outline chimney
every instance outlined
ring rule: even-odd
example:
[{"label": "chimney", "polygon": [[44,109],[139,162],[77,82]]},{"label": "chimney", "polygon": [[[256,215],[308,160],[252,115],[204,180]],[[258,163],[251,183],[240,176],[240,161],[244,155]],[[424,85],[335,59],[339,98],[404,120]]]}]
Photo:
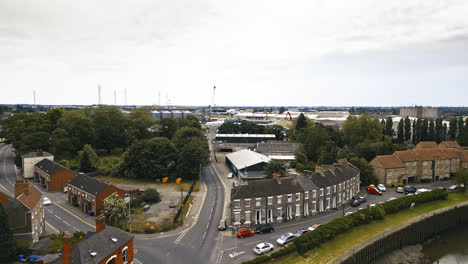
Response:
[{"label": "chimney", "polygon": [[43,151],[40,149],[38,149],[36,153],[36,156],[40,157],[43,156]]},{"label": "chimney", "polygon": [[31,194],[30,193],[30,187],[29,182],[28,182],[25,180],[17,180],[15,184],[15,197],[17,197],[23,193],[27,195]]},{"label": "chimney", "polygon": [[96,219],[95,221],[96,225],[96,232],[98,232],[102,231],[105,227],[105,216],[102,214],[100,214]]},{"label": "chimney", "polygon": [[277,184],[281,184],[281,174],[278,172],[274,172],[273,175],[273,179],[274,179],[279,183]]},{"label": "chimney", "polygon": [[62,257],[62,264],[71,264],[72,260],[72,255],[71,251],[72,243],[72,239],[69,233],[68,232],[64,232],[63,242]]}]

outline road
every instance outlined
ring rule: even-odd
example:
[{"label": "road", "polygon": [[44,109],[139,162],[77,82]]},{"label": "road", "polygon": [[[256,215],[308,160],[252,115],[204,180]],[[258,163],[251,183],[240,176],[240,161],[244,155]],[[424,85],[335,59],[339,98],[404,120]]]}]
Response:
[{"label": "road", "polygon": [[[86,232],[95,230],[94,226],[86,223],[75,214],[63,207],[55,203],[53,199],[51,199],[53,203],[45,207],[46,233],[57,233],[65,231],[72,233],[79,231]],[[16,181],[22,179],[20,173],[16,171],[14,164],[14,154],[10,145],[0,147],[0,191],[4,192],[14,197],[14,185]],[[46,195],[48,195],[38,188],[37,189]]]}]

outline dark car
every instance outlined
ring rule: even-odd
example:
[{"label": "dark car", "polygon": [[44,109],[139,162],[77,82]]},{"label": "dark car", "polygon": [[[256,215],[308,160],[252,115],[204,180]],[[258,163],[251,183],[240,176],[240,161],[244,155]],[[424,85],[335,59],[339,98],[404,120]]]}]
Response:
[{"label": "dark car", "polygon": [[272,225],[270,224],[264,224],[266,225],[261,225],[256,228],[255,233],[259,234],[268,233],[274,232],[274,229]]},{"label": "dark car", "polygon": [[225,231],[227,227],[226,226],[226,221],[224,220],[220,220],[220,222],[218,228],[219,231]]},{"label": "dark car", "polygon": [[297,231],[294,233],[295,238],[296,237],[299,237],[306,233],[307,232],[309,231],[306,229],[301,229]]},{"label": "dark car", "polygon": [[404,192],[405,194],[412,193],[416,193],[417,190],[415,186],[410,185],[406,185],[405,187],[404,185]]},{"label": "dark car", "polygon": [[361,204],[367,202],[367,198],[365,197],[358,197],[358,199]]},{"label": "dark car", "polygon": [[351,203],[351,206],[356,207],[357,207],[361,204],[359,200],[357,198],[355,201],[354,199]]}]

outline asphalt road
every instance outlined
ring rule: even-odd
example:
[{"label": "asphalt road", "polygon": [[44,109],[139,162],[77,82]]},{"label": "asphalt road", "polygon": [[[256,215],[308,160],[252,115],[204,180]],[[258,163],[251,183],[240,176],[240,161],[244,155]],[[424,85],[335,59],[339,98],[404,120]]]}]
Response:
[{"label": "asphalt road", "polygon": [[218,232],[217,227],[222,215],[222,211],[224,200],[224,195],[223,188],[211,165],[202,169],[202,181],[207,185],[207,194],[199,216],[195,225],[179,234],[151,239],[141,239],[135,238],[133,247],[137,249],[135,257],[143,263],[189,263],[193,264],[212,263],[224,263],[219,261],[217,252],[219,252],[223,237]]},{"label": "asphalt road", "polygon": [[[94,227],[84,223],[77,215],[70,212],[58,205],[51,199],[53,203],[45,207],[46,233],[57,233],[65,231],[72,233],[79,231],[85,232],[90,231],[95,231]],[[11,147],[7,145],[0,148],[0,191],[4,192],[14,197],[14,185],[16,180],[23,179],[19,172],[15,171],[14,160],[14,154]],[[38,188],[37,189],[47,196],[47,194]]]}]

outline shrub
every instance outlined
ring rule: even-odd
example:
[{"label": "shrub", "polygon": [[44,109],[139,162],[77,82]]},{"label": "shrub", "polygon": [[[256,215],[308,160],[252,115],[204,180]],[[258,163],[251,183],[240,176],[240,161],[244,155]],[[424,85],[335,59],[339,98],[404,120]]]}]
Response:
[{"label": "shrub", "polygon": [[289,254],[296,251],[297,250],[295,245],[293,244],[289,246],[277,251],[272,253],[271,256],[273,258],[278,258]]},{"label": "shrub", "polygon": [[29,255],[30,253],[29,246],[30,248],[30,242],[27,240],[23,238],[20,238],[15,240],[16,255],[22,254]]},{"label": "shrub", "polygon": [[264,263],[272,259],[272,257],[268,255],[263,255],[265,256],[261,256],[251,260],[250,261],[242,262],[242,264],[255,264]]},{"label": "shrub", "polygon": [[419,182],[424,183],[428,183],[432,181],[431,179],[421,179],[421,181]]},{"label": "shrub", "polygon": [[143,201],[147,202],[148,203],[156,203],[160,202],[160,198],[159,194],[156,189],[152,188],[149,188],[145,190],[142,196]]}]

